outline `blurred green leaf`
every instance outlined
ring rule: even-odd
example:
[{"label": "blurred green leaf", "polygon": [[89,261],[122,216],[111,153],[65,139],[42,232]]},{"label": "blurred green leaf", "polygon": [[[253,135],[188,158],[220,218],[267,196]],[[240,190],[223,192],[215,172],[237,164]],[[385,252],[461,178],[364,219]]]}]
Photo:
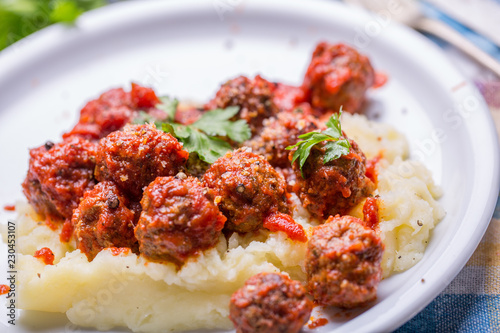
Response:
[{"label": "blurred green leaf", "polygon": [[84,10],[79,7],[74,1],[68,0],[62,1],[57,1],[50,15],[51,21],[54,22],[58,22],[71,23],[75,21],[84,11]]},{"label": "blurred green leaf", "polygon": [[54,23],[71,23],[75,21],[82,12],[102,6],[106,4],[106,0],[0,0],[0,50],[37,31]]}]

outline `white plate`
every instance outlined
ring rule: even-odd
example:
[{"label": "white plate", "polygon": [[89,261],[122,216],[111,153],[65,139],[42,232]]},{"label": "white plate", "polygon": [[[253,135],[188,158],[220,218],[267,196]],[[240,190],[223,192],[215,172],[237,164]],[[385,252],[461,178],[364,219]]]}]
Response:
[{"label": "white plate", "polygon": [[[0,205],[11,204],[22,197],[20,184],[27,170],[28,148],[38,146],[49,140],[58,141],[61,134],[73,126],[84,103],[110,88],[120,86],[128,88],[131,81],[153,86],[159,93],[172,95],[185,99],[207,100],[224,80],[241,74],[252,75],[259,73],[266,78],[296,84],[301,82],[313,48],[318,41],[345,42],[355,46],[370,57],[375,68],[389,74],[389,83],[382,88],[370,92],[369,115],[378,114],[380,121],[393,123],[410,138],[412,157],[421,159],[432,171],[435,181],[443,187],[445,194],[441,201],[448,214],[435,230],[423,260],[407,272],[389,278],[381,282],[377,304],[350,320],[332,317],[327,325],[316,330],[320,332],[390,331],[397,328],[416,314],[443,290],[464,265],[478,244],[490,220],[498,192],[499,168],[498,146],[493,124],[487,108],[475,89],[457,73],[433,44],[410,30],[333,2],[323,1],[270,1],[214,0],[210,1],[150,1],[118,3],[83,15],[73,29],[55,25],[38,33],[0,53],[0,143],[1,168]],[[34,327],[47,332],[64,331],[64,319],[52,323],[53,314],[31,327],[28,320],[19,320],[14,332],[25,332]],[[13,216],[2,210],[2,223]],[[6,260],[2,258],[2,268],[5,273]]]}]

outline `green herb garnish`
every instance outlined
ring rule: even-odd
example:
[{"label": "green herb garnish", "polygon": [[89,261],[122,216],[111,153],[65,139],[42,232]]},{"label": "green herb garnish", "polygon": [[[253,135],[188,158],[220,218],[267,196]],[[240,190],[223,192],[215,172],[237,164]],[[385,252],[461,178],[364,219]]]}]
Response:
[{"label": "green herb garnish", "polygon": [[152,121],[152,117],[144,112],[140,112],[139,115],[133,122],[137,124],[149,122],[154,122],[158,129],[171,134],[178,139],[189,153],[195,152],[202,161],[212,164],[219,158],[232,148],[230,144],[221,137],[227,137],[236,142],[242,142],[249,139],[251,136],[250,128],[244,119],[233,121],[229,120],[238,113],[239,107],[234,106],[223,109],[216,109],[205,112],[197,121],[190,125],[182,125],[174,121],[178,103],[177,99],[173,99],[166,97],[160,97],[161,103],[155,107],[164,111],[167,116],[166,121]]},{"label": "green herb garnish", "polygon": [[55,23],[60,23],[71,24],[85,11],[105,5],[107,0],[0,0],[0,50],[40,29]]},{"label": "green herb garnish", "polygon": [[149,123],[154,123],[156,122],[156,118],[147,113],[143,111],[139,111],[139,114],[130,122],[133,124],[137,124],[135,125]]},{"label": "green herb garnish", "polygon": [[292,164],[299,158],[299,166],[302,177],[304,177],[302,168],[310,154],[312,147],[324,141],[328,141],[325,145],[326,151],[322,162],[325,164],[331,161],[339,158],[343,155],[349,154],[350,148],[350,144],[348,140],[342,137],[342,133],[340,121],[340,117],[342,113],[342,108],[340,108],[339,113],[331,116],[326,124],[327,128],[326,130],[319,132],[315,131],[300,135],[298,139],[303,139],[292,146],[288,146],[285,150],[290,150],[298,147],[296,151],[293,153]]},{"label": "green herb garnish", "polygon": [[160,103],[156,105],[156,108],[165,112],[167,116],[167,119],[174,122],[175,116],[179,102],[177,99],[168,97],[169,96],[162,96],[158,98],[162,101]]}]

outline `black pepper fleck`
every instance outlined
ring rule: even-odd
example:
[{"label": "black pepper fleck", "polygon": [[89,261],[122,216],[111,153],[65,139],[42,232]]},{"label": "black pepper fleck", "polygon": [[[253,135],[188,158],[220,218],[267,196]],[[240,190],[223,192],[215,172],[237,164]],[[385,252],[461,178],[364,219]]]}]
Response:
[{"label": "black pepper fleck", "polygon": [[239,184],[238,186],[237,184],[236,191],[239,193],[243,193],[245,190],[245,186],[243,184]]},{"label": "black pepper fleck", "polygon": [[50,150],[55,144],[51,141],[47,141],[44,145],[44,146],[46,150]]},{"label": "black pepper fleck", "polygon": [[119,198],[115,196],[114,195],[107,198],[107,204],[110,209],[114,209],[118,208],[118,207],[120,203]]}]

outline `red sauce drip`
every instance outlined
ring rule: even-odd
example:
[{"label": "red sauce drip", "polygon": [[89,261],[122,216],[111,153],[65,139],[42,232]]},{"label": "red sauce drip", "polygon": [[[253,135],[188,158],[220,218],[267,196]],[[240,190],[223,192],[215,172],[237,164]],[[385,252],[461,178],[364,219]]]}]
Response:
[{"label": "red sauce drip", "polygon": [[362,163],[363,160],[361,156],[354,151],[352,148],[347,155],[344,155],[344,158],[349,159],[355,159],[360,162]]},{"label": "red sauce drip", "polygon": [[10,287],[6,285],[2,284],[0,284],[0,295],[3,295],[9,293],[10,289]]},{"label": "red sauce drip", "polygon": [[328,320],[325,318],[319,318],[315,320],[313,320],[309,325],[308,323],[308,328],[310,329],[314,329],[325,325],[328,324]]},{"label": "red sauce drip", "polygon": [[374,83],[372,87],[375,89],[379,88],[383,86],[387,83],[388,79],[388,78],[387,74],[380,72],[376,72],[375,75],[375,79]]},{"label": "red sauce drip", "polygon": [[66,220],[63,225],[61,230],[60,237],[60,241],[63,242],[69,242],[73,233],[74,228],[73,225],[70,220]]},{"label": "red sauce drip", "polygon": [[303,242],[307,242],[307,237],[303,228],[300,224],[296,223],[290,215],[284,214],[279,212],[270,215],[265,218],[263,223],[263,227],[269,230],[274,232],[281,231],[285,232],[290,239],[296,241]]},{"label": "red sauce drip", "polygon": [[109,247],[111,248],[107,248],[111,251],[112,255],[117,256],[121,254],[128,254],[130,252],[130,248],[124,247]]},{"label": "red sauce drip", "polygon": [[378,209],[379,211],[378,198],[376,197],[368,197],[365,202],[363,206],[363,212],[364,220],[367,226],[373,229],[377,226],[378,226],[379,220],[379,216]]},{"label": "red sauce drip", "polygon": [[274,92],[273,97],[273,101],[281,110],[291,111],[299,105],[307,100],[306,96],[306,92],[301,87],[297,87],[280,83],[278,83]]},{"label": "red sauce drip", "polygon": [[4,208],[5,211],[15,211],[15,205],[5,205]]},{"label": "red sauce drip", "polygon": [[45,223],[51,230],[56,231],[58,229],[59,223],[51,219],[51,217],[47,216]]},{"label": "red sauce drip", "polygon": [[327,75],[325,78],[325,86],[326,90],[332,94],[337,94],[345,83],[349,81],[353,76],[353,74],[350,68],[345,67],[339,67],[336,72],[335,75]]},{"label": "red sauce drip", "polygon": [[46,265],[53,265],[54,259],[54,255],[52,251],[48,248],[46,246],[35,252],[34,257],[37,258],[41,259]]},{"label": "red sauce drip", "polygon": [[366,169],[365,174],[373,183],[377,184],[378,178],[376,167],[377,164],[383,156],[379,155],[374,158],[366,161]]},{"label": "red sauce drip", "polygon": [[178,109],[175,115],[175,121],[182,124],[189,125],[195,122],[200,118],[203,113],[203,112],[195,108],[188,108],[190,109],[181,110],[183,109]]},{"label": "red sauce drip", "polygon": [[132,83],[132,88],[130,93],[132,101],[136,108],[151,108],[156,106],[156,104],[161,103],[159,99],[156,95],[153,89],[147,87],[143,87],[135,83]]}]

